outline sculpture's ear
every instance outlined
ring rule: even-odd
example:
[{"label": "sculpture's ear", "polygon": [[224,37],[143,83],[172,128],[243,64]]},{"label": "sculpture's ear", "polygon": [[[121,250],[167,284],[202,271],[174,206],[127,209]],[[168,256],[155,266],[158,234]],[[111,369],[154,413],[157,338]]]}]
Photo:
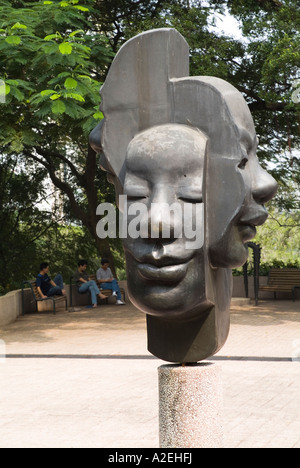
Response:
[{"label": "sculpture's ear", "polygon": [[[94,148],[101,148],[106,160],[105,165],[102,158],[101,164],[112,170],[121,185],[123,185],[125,174],[125,159],[128,145],[137,133],[155,125],[172,122],[172,99],[170,95],[169,80],[189,75],[189,46],[183,37],[174,29],[157,29],[139,35],[130,40],[120,49],[111,66],[105,82],[101,90],[101,109],[105,118],[101,128],[96,128],[91,135],[91,143]],[[101,142],[99,138],[101,132]]]}]

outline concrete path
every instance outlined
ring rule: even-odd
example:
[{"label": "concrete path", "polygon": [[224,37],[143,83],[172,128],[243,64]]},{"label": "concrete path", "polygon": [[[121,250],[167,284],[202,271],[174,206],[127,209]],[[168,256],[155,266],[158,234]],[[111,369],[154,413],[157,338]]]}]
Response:
[{"label": "concrete path", "polygon": [[[0,331],[0,448],[41,447],[158,448],[158,406],[157,369],[163,362],[156,359],[147,352],[145,318],[132,305],[121,307],[103,305],[94,311],[83,308],[80,312],[60,312],[55,316],[50,314],[26,315]],[[232,324],[229,338],[223,349],[212,359],[221,365],[223,372],[225,446],[229,448],[284,448],[300,448],[300,302],[284,301],[270,302],[262,301],[257,308],[252,305],[233,305],[232,310]]]}]

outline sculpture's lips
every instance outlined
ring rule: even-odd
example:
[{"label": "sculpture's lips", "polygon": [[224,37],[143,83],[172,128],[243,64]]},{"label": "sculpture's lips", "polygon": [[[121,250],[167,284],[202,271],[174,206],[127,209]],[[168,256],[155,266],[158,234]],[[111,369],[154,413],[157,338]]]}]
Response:
[{"label": "sculpture's lips", "polygon": [[132,253],[135,259],[139,264],[149,264],[155,267],[159,268],[168,267],[185,264],[189,262],[195,255],[195,251],[184,251],[183,249],[177,248],[176,254],[174,255],[175,252],[168,252],[167,248],[163,248],[161,253],[154,251],[148,253],[144,255],[135,255],[133,251]]},{"label": "sculpture's lips", "polygon": [[255,214],[242,217],[239,221],[238,228],[242,238],[242,241],[245,243],[249,241],[255,237],[257,232],[256,227],[264,224],[268,216],[268,214],[264,207],[260,205],[257,207],[250,207],[250,212],[251,210],[255,211]]},{"label": "sculpture's lips", "polygon": [[252,205],[249,210],[249,214],[245,216],[242,216],[239,220],[239,224],[243,226],[250,226],[252,227],[259,226],[265,223],[266,219],[268,218],[268,214],[266,210],[263,205],[258,205],[254,206]]},{"label": "sculpture's lips", "polygon": [[137,266],[139,274],[146,280],[150,281],[161,282],[165,282],[176,283],[182,280],[186,275],[188,267],[188,262],[181,264],[167,266],[159,267],[152,264],[140,264]]}]

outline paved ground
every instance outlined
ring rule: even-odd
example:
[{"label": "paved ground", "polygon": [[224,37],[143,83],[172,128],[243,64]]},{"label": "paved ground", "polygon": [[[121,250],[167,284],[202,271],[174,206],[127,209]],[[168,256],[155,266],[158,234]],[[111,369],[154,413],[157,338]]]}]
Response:
[{"label": "paved ground", "polygon": [[[55,316],[49,314],[27,315],[0,330],[0,430],[0,447],[57,447],[158,448],[158,410],[157,367],[163,363],[150,355],[146,349],[146,333],[144,316],[130,305],[123,307],[108,305],[93,311],[85,309],[72,313],[60,312]],[[279,447],[300,448],[300,303],[288,301],[264,302],[257,307],[246,305],[233,307],[231,333],[225,346],[214,359],[222,366],[224,387],[224,414],[225,446],[229,448]],[[6,350],[6,357],[1,358]]]}]

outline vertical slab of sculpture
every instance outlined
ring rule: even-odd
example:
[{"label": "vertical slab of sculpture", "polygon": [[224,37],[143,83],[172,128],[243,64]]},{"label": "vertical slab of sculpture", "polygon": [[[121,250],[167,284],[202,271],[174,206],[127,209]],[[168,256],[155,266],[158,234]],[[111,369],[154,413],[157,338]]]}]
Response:
[{"label": "vertical slab of sculpture", "polygon": [[[123,238],[126,261],[129,296],[134,305],[147,314],[148,348],[151,353],[164,360],[176,363],[189,363],[201,361],[214,354],[224,345],[229,331],[229,312],[232,284],[231,269],[245,263],[248,253],[246,243],[255,236],[257,226],[263,224],[268,216],[263,204],[274,196],[277,187],[276,182],[260,165],[256,156],[257,140],[252,117],[244,98],[232,85],[216,77],[189,77],[189,47],[184,38],[174,29],[158,29],[138,35],[125,44],[114,59],[101,93],[102,100],[101,107],[105,120],[91,133],[91,144],[97,152],[101,152],[101,167],[108,172],[109,180],[115,184],[117,199],[121,195],[127,195],[128,224],[137,204],[147,207],[140,217],[141,234],[139,238]],[[166,207],[171,209],[166,217]]]}]

